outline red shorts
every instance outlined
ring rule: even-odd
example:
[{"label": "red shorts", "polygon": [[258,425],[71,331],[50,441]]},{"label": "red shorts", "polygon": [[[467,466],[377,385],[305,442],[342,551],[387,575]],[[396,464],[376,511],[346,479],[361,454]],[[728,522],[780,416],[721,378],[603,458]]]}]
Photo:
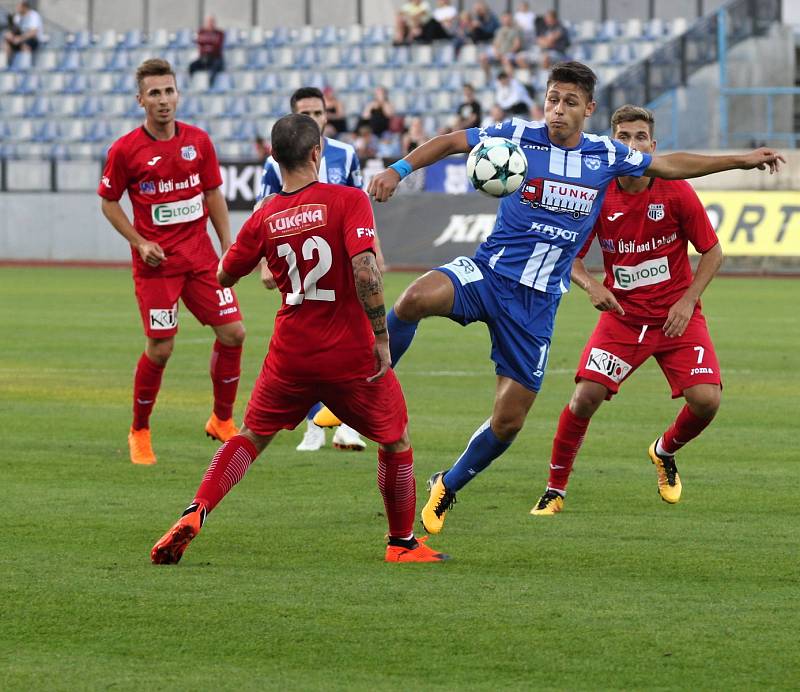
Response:
[{"label": "red shorts", "polygon": [[583,352],[575,380],[585,379],[602,384],[609,390],[608,399],[619,390],[620,384],[651,356],[655,358],[665,375],[671,387],[672,398],[681,397],[685,389],[700,384],[710,384],[721,385],[720,369],[705,319],[700,311],[696,309],[682,336],[670,338],[665,336],[660,326],[645,326],[623,322],[614,313],[603,312]]},{"label": "red shorts", "polygon": [[246,427],[260,435],[271,435],[282,429],[293,429],[304,420],[311,406],[321,401],[341,420],[372,441],[382,444],[391,444],[400,440],[408,424],[407,408],[399,382],[392,369],[380,380],[370,383],[363,379],[324,383],[303,383],[291,382],[276,375],[265,361],[254,387],[244,418]]},{"label": "red shorts", "polygon": [[135,291],[145,332],[149,338],[167,338],[175,335],[178,330],[178,298],[182,299],[185,305],[201,324],[216,326],[242,320],[237,298],[232,289],[221,287],[216,278],[216,264],[205,269],[171,276],[149,278],[134,276]]}]

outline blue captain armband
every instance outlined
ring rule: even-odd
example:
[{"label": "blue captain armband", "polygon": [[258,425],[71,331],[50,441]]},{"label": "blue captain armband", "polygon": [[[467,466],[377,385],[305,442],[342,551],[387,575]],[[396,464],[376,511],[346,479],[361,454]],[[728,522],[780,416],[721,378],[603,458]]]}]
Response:
[{"label": "blue captain armband", "polygon": [[397,172],[400,177],[400,180],[402,180],[410,174],[413,170],[412,166],[404,159],[400,159],[394,163],[389,166],[389,167]]}]

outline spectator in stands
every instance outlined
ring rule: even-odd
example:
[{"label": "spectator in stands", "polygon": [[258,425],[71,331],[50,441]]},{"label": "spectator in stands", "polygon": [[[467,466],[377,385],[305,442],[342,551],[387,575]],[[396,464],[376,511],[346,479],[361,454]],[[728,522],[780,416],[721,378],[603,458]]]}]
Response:
[{"label": "spectator in stands", "polygon": [[17,53],[22,52],[35,53],[39,46],[43,29],[43,24],[41,16],[36,10],[32,9],[29,2],[18,2],[15,16],[9,18],[8,30],[4,33],[4,42],[7,59],[7,66],[11,66]]},{"label": "spectator in stands", "polygon": [[362,123],[369,125],[371,131],[375,136],[379,137],[390,127],[391,119],[395,113],[394,108],[389,101],[387,90],[383,87],[378,86],[375,90],[375,94],[374,99],[367,104],[362,113]]},{"label": "spectator in stands", "polygon": [[328,86],[323,89],[327,121],[326,129],[330,132],[324,132],[324,136],[336,137],[341,133],[347,131],[347,123],[345,110],[343,105],[336,95],[332,87]]},{"label": "spectator in stands", "polygon": [[473,27],[473,20],[469,11],[463,10],[454,21],[452,35],[454,49],[457,56],[462,46],[466,43],[471,40],[471,34]]},{"label": "spectator in stands", "polygon": [[501,25],[495,33],[492,43],[480,56],[480,61],[488,82],[491,76],[491,66],[498,63],[502,65],[502,70],[510,74],[513,73],[513,67],[516,57],[523,47],[522,32],[515,24],[513,15],[509,12],[501,14]]},{"label": "spectator in stands", "polygon": [[463,90],[463,102],[458,106],[457,113],[456,129],[461,130],[481,126],[482,111],[480,103],[476,97],[473,85],[469,83],[465,83],[462,88]]},{"label": "spectator in stands", "polygon": [[360,160],[365,162],[369,159],[374,158],[377,154],[379,144],[378,139],[373,132],[368,122],[362,121],[357,128],[356,135],[352,143]]},{"label": "spectator in stands", "polygon": [[568,60],[566,52],[570,44],[570,39],[567,29],[559,19],[555,10],[549,10],[544,15],[536,30],[537,36],[535,45],[526,53],[519,54],[515,62],[519,67],[528,68],[533,64],[547,71],[555,63]]},{"label": "spectator in stands", "polygon": [[533,101],[526,87],[518,80],[506,72],[500,72],[498,75],[495,88],[495,98],[496,102],[504,111],[507,117],[515,115],[521,115],[528,116],[532,105]]},{"label": "spectator in stands", "polygon": [[505,110],[495,102],[490,109],[488,114],[482,119],[480,126],[483,128],[488,128],[497,123],[504,121],[506,118]]},{"label": "spectator in stands", "polygon": [[225,69],[223,55],[224,33],[217,28],[215,18],[209,14],[197,34],[197,43],[199,51],[199,57],[189,65],[190,76],[199,71],[204,70],[209,72],[209,83],[213,86],[217,74]]},{"label": "spectator in stands", "polygon": [[394,45],[406,45],[410,44],[416,40],[422,39],[423,33],[423,28],[431,17],[431,11],[429,3],[425,0],[410,0],[402,5],[396,16],[395,32],[393,41]]},{"label": "spectator in stands", "polygon": [[437,5],[433,11],[431,19],[428,24],[431,26],[428,32],[432,40],[452,38],[455,34],[458,20],[458,12],[455,6],[448,0],[437,0]]},{"label": "spectator in stands", "polygon": [[536,16],[534,12],[530,10],[530,6],[528,2],[520,2],[517,7],[517,11],[514,14],[514,20],[516,24],[522,32],[523,36],[523,41],[526,46],[532,45],[536,36],[535,28]]},{"label": "spectator in stands", "polygon": [[492,41],[496,32],[500,25],[496,16],[488,7],[485,2],[479,1],[473,5],[470,37],[474,43],[479,43]]},{"label": "spectator in stands", "polygon": [[401,139],[401,156],[405,156],[421,144],[431,138],[425,131],[423,119],[418,116],[412,118],[408,127]]}]

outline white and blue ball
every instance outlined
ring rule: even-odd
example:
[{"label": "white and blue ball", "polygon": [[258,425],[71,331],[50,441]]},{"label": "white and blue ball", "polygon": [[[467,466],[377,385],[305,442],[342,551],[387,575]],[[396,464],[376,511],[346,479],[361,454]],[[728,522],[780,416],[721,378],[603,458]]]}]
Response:
[{"label": "white and blue ball", "polygon": [[526,178],[527,170],[527,160],[523,151],[519,145],[507,139],[499,137],[490,137],[479,142],[470,152],[466,164],[466,172],[473,186],[479,191],[490,196],[498,198],[504,197],[516,191]]}]

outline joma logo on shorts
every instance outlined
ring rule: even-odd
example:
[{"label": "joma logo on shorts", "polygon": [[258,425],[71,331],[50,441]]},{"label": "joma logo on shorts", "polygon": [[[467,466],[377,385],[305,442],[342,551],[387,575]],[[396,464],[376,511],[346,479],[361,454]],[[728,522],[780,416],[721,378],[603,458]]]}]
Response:
[{"label": "joma logo on shorts", "polygon": [[265,219],[271,235],[292,235],[323,226],[327,221],[327,206],[320,204],[307,204],[280,211]]},{"label": "joma logo on shorts", "polygon": [[624,290],[628,290],[665,281],[671,278],[668,261],[666,257],[646,261],[637,265],[628,267],[613,264],[614,283],[613,287]]},{"label": "joma logo on shorts", "polygon": [[690,371],[690,376],[702,374],[714,374],[713,369],[708,367],[695,367]]}]

